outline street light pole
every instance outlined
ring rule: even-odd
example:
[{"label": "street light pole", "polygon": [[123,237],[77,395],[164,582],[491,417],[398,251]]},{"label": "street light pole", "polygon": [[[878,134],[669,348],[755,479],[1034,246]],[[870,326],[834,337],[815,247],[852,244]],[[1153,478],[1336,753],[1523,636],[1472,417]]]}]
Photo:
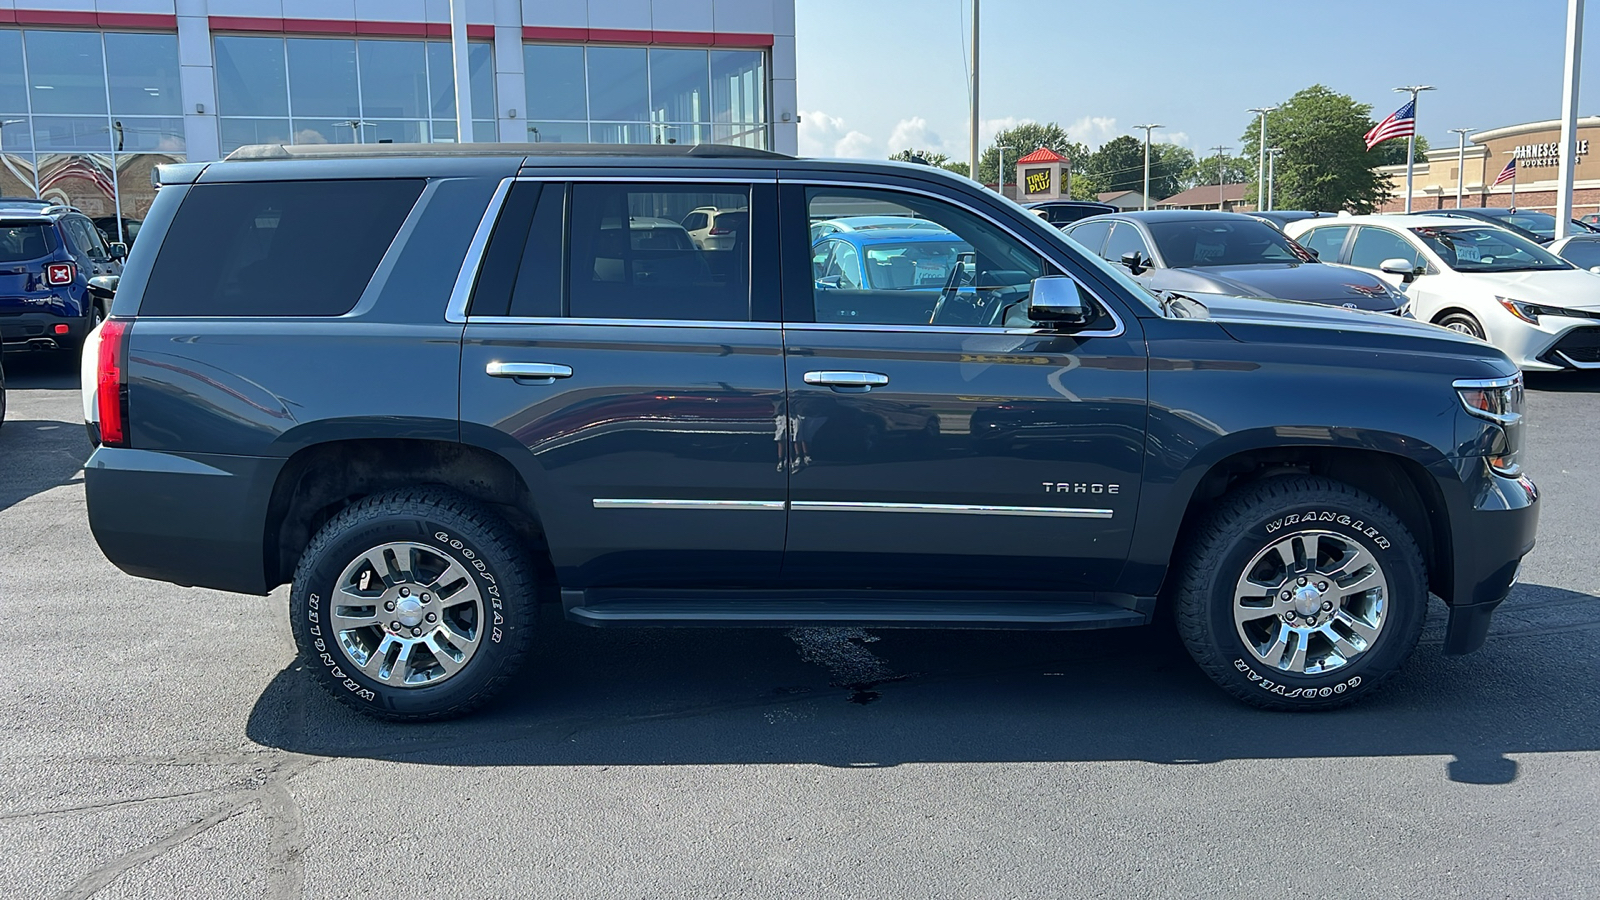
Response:
[{"label": "street light pole", "polygon": [[[4,165],[9,169],[9,164],[5,164],[3,146],[3,138],[4,128],[10,126],[20,124],[26,124],[28,120],[22,119],[7,119],[5,120],[0,120],[0,165]],[[34,178],[34,198],[38,198],[39,193],[38,188],[38,179]]]},{"label": "street light pole", "polygon": [[1150,155],[1151,135],[1152,129],[1164,127],[1160,124],[1142,124],[1133,127],[1145,130],[1143,185],[1141,210],[1148,210],[1149,206],[1150,178]]},{"label": "street light pole", "polygon": [[1275,208],[1274,204],[1275,186],[1275,159],[1284,152],[1281,148],[1268,148],[1268,171],[1266,201],[1266,211],[1271,211]]},{"label": "street light pole", "polygon": [[1395,92],[1409,93],[1411,98],[1413,121],[1411,132],[1408,136],[1406,166],[1406,193],[1404,211],[1408,214],[1412,212],[1413,173],[1413,164],[1416,126],[1415,125],[1417,96],[1420,92],[1434,90],[1434,86],[1420,85],[1396,87]]},{"label": "street light pole", "polygon": [[971,167],[970,176],[981,185],[981,179],[979,173],[979,55],[980,44],[979,37],[979,0],[972,0],[971,58],[970,111],[970,128],[969,132]]},{"label": "street light pole", "polygon": [[1266,139],[1267,114],[1278,107],[1267,106],[1269,107],[1252,108],[1247,111],[1259,114],[1260,122],[1260,134],[1258,144],[1258,184],[1257,209],[1263,208],[1264,201],[1266,172],[1266,160],[1267,154]]},{"label": "street light pole", "polygon": [[1219,207],[1219,211],[1225,211],[1225,196],[1223,186],[1223,152],[1231,149],[1231,147],[1219,145],[1209,149],[1217,152],[1218,167]]},{"label": "street light pole", "polygon": [[1560,131],[1558,179],[1555,218],[1555,238],[1560,239],[1570,235],[1571,229],[1574,173],[1576,158],[1576,136],[1584,4],[1583,0],[1569,0],[1567,22],[1564,75],[1562,123]]},{"label": "street light pole", "polygon": [[1464,144],[1466,135],[1474,129],[1468,128],[1456,128],[1449,131],[1458,134],[1458,156],[1457,179],[1458,183],[1456,195],[1457,209],[1462,208],[1465,176],[1464,165]]},{"label": "street light pole", "polygon": [[1004,197],[1003,189],[1005,180],[1004,155],[1004,151],[1012,149],[1009,145],[998,144],[996,146],[999,153],[997,187],[997,193]]}]

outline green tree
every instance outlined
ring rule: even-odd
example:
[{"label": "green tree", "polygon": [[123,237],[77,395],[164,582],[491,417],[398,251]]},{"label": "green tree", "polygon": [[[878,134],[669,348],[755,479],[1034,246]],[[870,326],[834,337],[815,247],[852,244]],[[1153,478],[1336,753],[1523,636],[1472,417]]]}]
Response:
[{"label": "green tree", "polygon": [[1193,152],[1186,148],[1175,144],[1151,144],[1151,166],[1150,199],[1152,203],[1178,193],[1192,186],[1187,180],[1188,174],[1195,168],[1197,161]]},{"label": "green tree", "polygon": [[[1142,140],[1128,135],[1123,135],[1108,141],[1090,155],[1083,168],[1083,175],[1092,183],[1096,193],[1142,189],[1144,164],[1144,145]],[[1152,153],[1152,168],[1156,154]]]},{"label": "green tree", "polygon": [[919,161],[948,170],[964,177],[968,174],[968,164],[964,162],[952,162],[946,154],[935,151],[922,151],[908,148],[888,156],[890,160],[909,162]]},{"label": "green tree", "polygon": [[[1405,162],[1405,141],[1390,140],[1367,152],[1363,137],[1374,125],[1371,107],[1319,84],[1301,90],[1267,115],[1268,145],[1283,149],[1275,164],[1274,205],[1278,208],[1370,213],[1389,197],[1388,181],[1376,172],[1376,166]],[[1260,124],[1253,119],[1242,136],[1242,155],[1249,165],[1247,201],[1256,200],[1256,165]],[[1425,153],[1426,142],[1418,138],[1417,159]]]},{"label": "green tree", "polygon": [[1186,187],[1193,187],[1201,185],[1234,184],[1249,181],[1253,183],[1256,175],[1254,157],[1235,156],[1213,153],[1196,159],[1185,174]]},{"label": "green tree", "polygon": [[[1400,165],[1405,163],[1405,149],[1407,142],[1403,139],[1390,139],[1375,146],[1368,152],[1373,155],[1375,165]],[[1415,138],[1415,149],[1412,162],[1420,163],[1426,161],[1426,155],[1429,149],[1429,145],[1424,135],[1418,134]]]},{"label": "green tree", "polygon": [[[995,135],[995,139],[981,155],[979,166],[979,180],[986,185],[998,183],[1001,150],[998,146],[1003,145],[1012,148],[1005,151],[1007,184],[1015,182],[1014,165],[1015,160],[1041,147],[1047,147],[1069,158],[1075,170],[1080,170],[1090,155],[1087,146],[1070,139],[1065,129],[1056,123],[1042,123],[1026,122]],[[1082,196],[1077,176],[1074,171],[1073,196]]]}]

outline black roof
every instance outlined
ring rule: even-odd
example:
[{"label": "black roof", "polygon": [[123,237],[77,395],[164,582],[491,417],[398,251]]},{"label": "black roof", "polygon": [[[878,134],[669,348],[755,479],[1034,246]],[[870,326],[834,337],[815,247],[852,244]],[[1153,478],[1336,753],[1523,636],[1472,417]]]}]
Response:
[{"label": "black roof", "polygon": [[1098,201],[1071,200],[1065,199],[1037,201],[1022,204],[1026,209],[1043,208],[1055,206],[1068,206],[1078,208],[1091,208],[1112,211],[1118,209],[1113,205]]},{"label": "black roof", "polygon": [[792,157],[774,152],[723,144],[700,144],[696,145],[542,143],[482,143],[462,144],[440,143],[374,144],[263,144],[242,146],[226,156],[227,161],[350,158],[441,157],[604,157],[649,159],[714,158],[787,159]]}]

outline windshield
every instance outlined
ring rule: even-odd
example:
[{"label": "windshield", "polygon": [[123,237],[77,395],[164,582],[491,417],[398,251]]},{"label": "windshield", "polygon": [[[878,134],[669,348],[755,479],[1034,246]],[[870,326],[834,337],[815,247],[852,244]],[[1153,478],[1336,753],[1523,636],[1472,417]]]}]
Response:
[{"label": "windshield", "polygon": [[1490,225],[1464,225],[1456,226],[1410,228],[1451,269],[1461,272],[1495,272],[1570,269],[1570,265],[1533,242],[1511,232]]},{"label": "windshield", "polygon": [[1498,220],[1533,233],[1545,238],[1553,239],[1555,234],[1556,218],[1552,215],[1539,212],[1511,212],[1506,214],[1492,213],[1488,214]]},{"label": "windshield", "polygon": [[1212,267],[1218,266],[1314,263],[1310,254],[1274,228],[1254,219],[1241,216],[1236,222],[1205,219],[1170,222],[1148,222],[1148,227],[1167,266],[1173,268]]},{"label": "windshield", "polygon": [[1579,267],[1587,269],[1600,265],[1600,241],[1590,240],[1574,240],[1567,243],[1561,251],[1560,255],[1569,262]]},{"label": "windshield", "polygon": [[1085,252],[1083,247],[1064,233],[1012,199],[1000,195],[997,199],[1037,223],[1037,230],[1032,232],[1035,236],[1048,234],[1050,239],[1071,249],[1071,258],[1079,261],[1083,266],[1093,269],[1108,280],[1115,282],[1152,311],[1165,316],[1162,301],[1129,275],[1126,269],[1119,265],[1112,265],[1094,254]]},{"label": "windshield", "polygon": [[54,230],[44,223],[0,223],[0,263],[20,262],[37,259],[46,255],[52,251],[54,245],[49,233]]},{"label": "windshield", "polygon": [[953,240],[871,244],[864,248],[867,278],[871,289],[892,290],[942,288],[946,282],[960,253],[972,253],[972,247],[965,242]]}]

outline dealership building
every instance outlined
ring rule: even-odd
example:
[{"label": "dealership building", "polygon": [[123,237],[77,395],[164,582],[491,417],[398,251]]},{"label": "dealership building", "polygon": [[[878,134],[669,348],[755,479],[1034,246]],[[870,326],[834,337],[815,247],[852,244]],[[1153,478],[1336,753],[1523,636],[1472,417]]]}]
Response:
[{"label": "dealership building", "polygon": [[[165,162],[216,160],[244,144],[455,142],[457,134],[449,0],[0,0],[0,195],[58,199],[94,215],[142,218],[152,200],[149,169]],[[793,0],[469,0],[466,4],[471,140],[480,142],[723,143],[795,153],[797,138]]]},{"label": "dealership building", "polygon": [[[1426,153],[1427,161],[1413,164],[1413,211],[1455,207],[1459,185],[1464,206],[1515,207],[1553,212],[1556,206],[1556,190],[1561,152],[1559,119],[1496,128],[1468,136],[1463,163],[1458,165],[1459,146],[1435,148]],[[1575,160],[1573,210],[1574,216],[1600,212],[1600,117],[1580,117],[1572,153]],[[1380,211],[1403,211],[1405,203],[1405,165],[1380,167],[1379,171],[1388,177],[1393,195]],[[1495,186],[1494,181],[1513,157],[1517,159],[1516,179]]]}]

